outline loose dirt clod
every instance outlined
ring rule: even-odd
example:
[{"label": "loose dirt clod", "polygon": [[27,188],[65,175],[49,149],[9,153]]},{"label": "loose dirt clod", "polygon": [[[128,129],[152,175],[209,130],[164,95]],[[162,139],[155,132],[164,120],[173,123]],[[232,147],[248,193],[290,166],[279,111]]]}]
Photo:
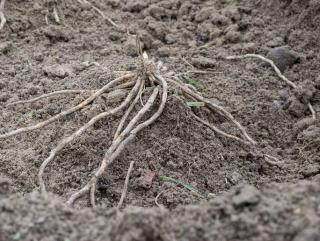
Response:
[{"label": "loose dirt clod", "polygon": [[269,52],[267,56],[268,58],[272,60],[282,73],[287,69],[291,67],[296,63],[299,61],[299,56],[288,48],[287,46],[282,46],[280,47],[274,48],[271,50]]}]

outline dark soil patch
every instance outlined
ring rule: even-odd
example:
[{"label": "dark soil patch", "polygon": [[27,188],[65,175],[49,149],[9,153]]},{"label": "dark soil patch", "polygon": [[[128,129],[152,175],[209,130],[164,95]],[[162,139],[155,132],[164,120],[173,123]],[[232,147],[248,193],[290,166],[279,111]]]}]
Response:
[{"label": "dark soil patch", "polygon": [[[65,207],[60,203],[88,181],[93,170],[97,168],[110,143],[120,116],[110,117],[98,123],[65,149],[46,170],[45,179],[49,191],[58,196],[60,200],[44,201],[35,194],[22,199],[19,194],[27,194],[38,188],[37,175],[41,163],[60,140],[74,131],[95,115],[111,107],[102,96],[94,104],[43,129],[0,141],[0,195],[14,195],[0,204],[2,208],[0,230],[0,240],[9,240],[17,231],[27,240],[99,240],[106,235],[112,240],[314,240],[320,236],[314,225],[319,224],[319,208],[316,203],[317,184],[288,184],[302,179],[317,180],[320,172],[320,121],[309,121],[310,114],[306,104],[310,100],[319,116],[320,106],[319,18],[320,0],[290,1],[279,0],[247,1],[205,0],[171,1],[97,0],[93,3],[120,25],[125,25],[130,33],[139,31],[145,49],[156,62],[163,64],[162,72],[184,73],[194,69],[187,63],[191,63],[199,70],[208,71],[204,74],[188,74],[191,78],[199,80],[199,90],[232,113],[259,144],[263,152],[285,161],[281,167],[268,165],[264,159],[240,144],[215,134],[192,117],[191,110],[172,95],[164,113],[158,121],[140,134],[135,142],[129,146],[98,183],[97,200],[102,209],[77,211]],[[85,95],[56,97],[29,105],[6,107],[8,103],[63,89],[97,89],[127,70],[138,68],[134,41],[102,19],[92,8],[75,0],[61,1],[12,1],[6,2],[5,13],[8,22],[0,33],[0,133],[40,122],[82,101]],[[223,58],[234,54],[255,53],[266,55],[272,48],[286,46],[299,54],[299,61],[283,72],[290,80],[303,88],[295,93],[279,79],[271,68],[256,60],[228,61]],[[236,191],[228,191],[238,184],[251,184],[261,191],[248,191],[248,196],[258,192],[258,201],[238,207],[232,201]],[[125,205],[142,207],[129,209],[117,215],[112,210],[119,200],[127,169],[133,159],[135,164]],[[206,196],[219,196],[212,201],[198,204],[202,200],[191,191],[164,183],[159,176],[168,176],[190,184]],[[226,120],[201,111],[202,115],[230,133],[238,133]],[[145,208],[155,206],[154,199],[164,189],[159,202],[174,212]],[[52,16],[53,8],[59,12],[61,23],[57,24]],[[155,174],[150,186],[145,184],[144,177]],[[84,198],[78,205],[84,208],[90,204]],[[33,219],[41,220],[33,227],[26,226]],[[270,182],[283,183],[266,187]],[[191,203],[196,206],[175,207]],[[301,208],[299,216],[294,213],[297,208]],[[230,207],[232,214],[224,213]]]}]

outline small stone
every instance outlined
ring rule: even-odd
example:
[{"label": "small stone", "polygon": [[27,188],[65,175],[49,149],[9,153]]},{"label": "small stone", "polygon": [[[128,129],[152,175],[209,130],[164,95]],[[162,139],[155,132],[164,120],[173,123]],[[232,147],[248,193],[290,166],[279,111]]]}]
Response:
[{"label": "small stone", "polygon": [[2,176],[0,176],[0,195],[4,195],[10,193],[10,191],[12,183],[10,179]]},{"label": "small stone", "polygon": [[213,8],[203,8],[199,11],[197,11],[197,14],[195,16],[195,21],[199,23],[204,21],[210,18],[210,16],[216,14],[217,11]]},{"label": "small stone", "polygon": [[40,53],[35,53],[34,55],[34,59],[39,62],[43,62],[44,58],[44,57],[43,53],[39,52]]},{"label": "small stone", "polygon": [[160,57],[166,57],[170,56],[170,49],[167,47],[164,46],[158,49],[158,53]]},{"label": "small stone", "polygon": [[318,174],[312,177],[312,181],[317,182],[319,182],[320,184],[320,174]]},{"label": "small stone", "polygon": [[[125,53],[129,56],[134,57],[138,56],[137,46],[136,44],[136,40],[133,38],[129,38],[124,44],[124,49]],[[143,44],[142,42],[141,44]]]},{"label": "small stone", "polygon": [[50,66],[45,66],[43,69],[44,73],[50,77],[55,77],[64,78],[70,75],[72,71],[72,70],[69,66],[65,65],[54,65]]},{"label": "small stone", "polygon": [[227,32],[225,36],[225,41],[229,43],[236,43],[241,41],[241,33],[237,31],[231,30]]},{"label": "small stone", "polygon": [[286,46],[280,46],[282,47],[273,48],[272,51],[271,49],[267,55],[268,58],[272,60],[277,67],[278,67],[281,72],[285,72],[284,71],[300,61],[300,57],[299,56],[296,52],[292,51]]},{"label": "small stone", "polygon": [[117,32],[111,32],[109,35],[109,39],[112,41],[118,41],[121,37],[121,35]]},{"label": "small stone", "polygon": [[171,160],[169,161],[168,161],[166,166],[171,169],[174,169],[178,167],[178,164],[176,163]]},{"label": "small stone", "polygon": [[303,178],[307,178],[313,176],[314,176],[320,173],[320,166],[317,164],[311,164],[303,168],[303,171],[302,169],[301,174],[305,177]]},{"label": "small stone", "polygon": [[165,40],[167,44],[172,44],[176,42],[177,42],[178,38],[176,34],[168,34],[165,36]]},{"label": "small stone", "polygon": [[71,39],[73,38],[73,34],[68,29],[58,26],[50,25],[50,26],[44,29],[43,31],[45,36],[49,38],[51,42],[55,43],[56,42],[67,42]]},{"label": "small stone", "polygon": [[5,93],[6,94],[1,94],[0,97],[0,102],[5,102],[10,98],[9,94]]},{"label": "small stone", "polygon": [[227,8],[223,11],[223,15],[224,15],[234,22],[236,22],[240,20],[241,19],[241,15],[238,8],[233,6],[229,6],[231,7]]},{"label": "small stone", "polygon": [[307,106],[302,103],[296,99],[294,99],[296,98],[292,99],[288,108],[288,110],[289,114],[295,117],[300,118],[304,116],[304,111],[305,113]]},{"label": "small stone", "polygon": [[277,38],[273,39],[266,43],[268,44],[265,44],[269,47],[273,47],[271,48],[282,46],[284,43],[284,39],[281,37],[275,37]]},{"label": "small stone", "polygon": [[310,126],[300,134],[298,138],[300,139],[301,137],[303,140],[307,140],[312,141],[314,139],[318,139],[316,138],[320,137],[320,128],[314,125],[313,125],[311,126]]},{"label": "small stone", "polygon": [[198,68],[212,68],[216,66],[216,62],[215,60],[204,57],[200,56],[202,57],[193,58],[191,61],[191,64]]},{"label": "small stone", "polygon": [[28,88],[26,92],[28,93],[26,94],[33,95],[34,95],[38,94],[39,88],[40,87],[34,86],[30,86],[32,87]]},{"label": "small stone", "polygon": [[144,45],[144,49],[147,50],[151,49],[153,46],[153,41],[154,41],[153,37],[148,33],[149,32],[144,30],[140,32],[141,41],[142,41]]},{"label": "small stone", "polygon": [[153,184],[154,179],[156,176],[156,172],[154,172],[149,170],[145,172],[143,176],[138,179],[138,182],[139,186],[147,189],[151,188],[152,182]]},{"label": "small stone", "polygon": [[239,172],[235,171],[232,173],[230,174],[232,175],[227,176],[228,181],[232,184],[235,185],[239,184],[243,178],[241,174]]},{"label": "small stone", "polygon": [[120,4],[120,0],[107,0],[107,4],[111,5],[113,7],[118,7]]},{"label": "small stone", "polygon": [[0,54],[6,54],[11,50],[13,46],[12,42],[7,41],[7,42],[0,43]]},{"label": "small stone", "polygon": [[294,133],[298,133],[306,129],[310,126],[314,124],[317,121],[310,117],[306,118],[304,118],[300,120],[293,125],[293,130],[296,132]]},{"label": "small stone", "polygon": [[232,201],[234,205],[238,207],[241,206],[252,205],[257,204],[260,200],[260,195],[261,195],[259,190],[253,186],[249,185],[244,185],[246,186],[241,187],[232,198]]},{"label": "small stone", "polygon": [[141,12],[144,8],[148,7],[148,1],[142,0],[129,0],[124,8],[124,10],[132,12]]},{"label": "small stone", "polygon": [[245,53],[252,53],[256,52],[256,51],[258,48],[257,44],[252,42],[250,43],[246,43],[242,45],[242,51]]}]

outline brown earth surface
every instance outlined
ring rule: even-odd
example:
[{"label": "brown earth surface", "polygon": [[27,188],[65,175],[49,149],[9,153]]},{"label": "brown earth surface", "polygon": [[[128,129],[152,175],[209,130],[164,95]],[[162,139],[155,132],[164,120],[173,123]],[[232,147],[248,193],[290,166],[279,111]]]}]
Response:
[{"label": "brown earth surface", "polygon": [[[5,139],[0,141],[0,240],[252,240],[319,240],[320,194],[320,121],[312,121],[307,104],[309,100],[318,115],[320,110],[320,31],[320,0],[249,0],[96,0],[91,2],[124,30],[113,27],[89,5],[75,0],[60,1],[14,0],[6,2],[4,14],[8,20],[0,34],[0,134],[22,127],[35,124],[79,103],[86,98],[86,94],[54,97],[31,104],[7,106],[11,102],[28,99],[58,90],[69,89],[98,89],[123,73],[140,67],[135,40],[129,36],[138,32],[148,54],[161,68],[162,73],[175,73],[197,80],[197,89],[210,99],[232,113],[258,143],[259,150],[282,161],[280,165],[270,165],[263,156],[244,145],[216,134],[193,117],[192,110],[229,133],[237,134],[238,130],[223,118],[198,108],[189,109],[177,98],[175,89],[171,92],[163,115],[153,124],[138,135],[134,143],[130,144],[99,181],[96,194],[98,207],[91,209],[88,198],[82,198],[73,209],[63,204],[70,195],[85,185],[105,154],[121,116],[115,115],[97,123],[64,149],[45,171],[45,182],[52,198],[45,200],[38,193],[37,177],[40,165],[62,138],[68,136],[96,115],[108,109],[110,105],[104,95],[85,108],[41,129]],[[267,56],[273,48],[287,46],[299,58],[284,70],[284,75],[301,88],[294,91],[277,76],[272,68],[258,60],[248,59],[233,61],[224,59],[230,55],[255,53]],[[113,209],[119,201],[130,160],[135,162],[125,203],[127,207],[122,213]],[[160,176],[166,176],[190,185],[202,193],[203,198],[180,185],[173,185],[163,180]],[[157,208],[155,198],[161,192],[158,202],[166,208]],[[54,11],[58,12],[59,24],[53,15]],[[120,98],[111,105],[120,103]]]}]

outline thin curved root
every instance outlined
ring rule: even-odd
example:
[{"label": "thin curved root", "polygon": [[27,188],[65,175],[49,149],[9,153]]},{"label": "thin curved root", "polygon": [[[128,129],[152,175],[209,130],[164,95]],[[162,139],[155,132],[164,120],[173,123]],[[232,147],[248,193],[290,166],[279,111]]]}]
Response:
[{"label": "thin curved root", "polygon": [[4,26],[6,22],[6,19],[4,14],[4,10],[5,0],[1,0],[0,5],[0,29],[1,31]]},{"label": "thin curved root", "polygon": [[[78,90],[62,90],[56,91],[46,94],[27,100],[22,100],[14,102],[7,104],[7,108],[8,107],[21,104],[29,104],[45,99],[55,96],[60,95],[80,94],[85,93],[93,93],[99,91],[97,90],[92,90],[80,89]],[[117,91],[120,89],[124,89],[133,86],[135,82],[133,81],[129,81],[127,82],[119,85],[115,87],[110,89],[110,91],[109,95],[112,95],[110,96],[112,99],[113,94],[112,93]],[[114,93],[114,97],[116,97],[118,93]]]},{"label": "thin curved root", "polygon": [[110,82],[93,94],[88,98],[76,106],[62,112],[46,120],[35,125],[23,128],[18,129],[4,134],[0,135],[0,139],[4,139],[15,135],[34,130],[39,129],[50,124],[59,119],[63,117],[71,114],[83,108],[87,105],[89,104],[104,93],[114,85],[125,80],[127,80],[135,77],[135,75],[133,74],[127,74]]},{"label": "thin curved root", "polygon": [[128,169],[126,177],[125,182],[121,196],[120,200],[117,206],[117,209],[120,209],[123,204],[123,203],[125,199],[128,188],[129,181],[131,173],[133,169],[134,161],[131,161],[130,164],[129,169]]},{"label": "thin curved root", "polygon": [[[245,54],[247,55],[231,56],[226,57],[226,59],[231,60],[243,59],[248,58],[256,58],[261,60],[265,62],[270,64],[275,71],[279,78],[280,78],[288,85],[294,89],[297,89],[298,87],[296,84],[289,80],[283,75],[279,69],[274,63],[273,61],[267,58],[257,54]],[[313,107],[309,101],[308,106],[308,107],[312,115],[312,117],[315,121],[316,119],[316,113]]]},{"label": "thin curved root", "polygon": [[14,106],[12,105],[26,104],[30,104],[38,101],[44,99],[55,96],[59,95],[74,94],[88,93],[96,92],[93,90],[59,90],[61,91],[57,91],[50,93],[41,95],[41,96],[33,98],[34,99],[24,100],[18,101],[7,104],[7,107]]}]

